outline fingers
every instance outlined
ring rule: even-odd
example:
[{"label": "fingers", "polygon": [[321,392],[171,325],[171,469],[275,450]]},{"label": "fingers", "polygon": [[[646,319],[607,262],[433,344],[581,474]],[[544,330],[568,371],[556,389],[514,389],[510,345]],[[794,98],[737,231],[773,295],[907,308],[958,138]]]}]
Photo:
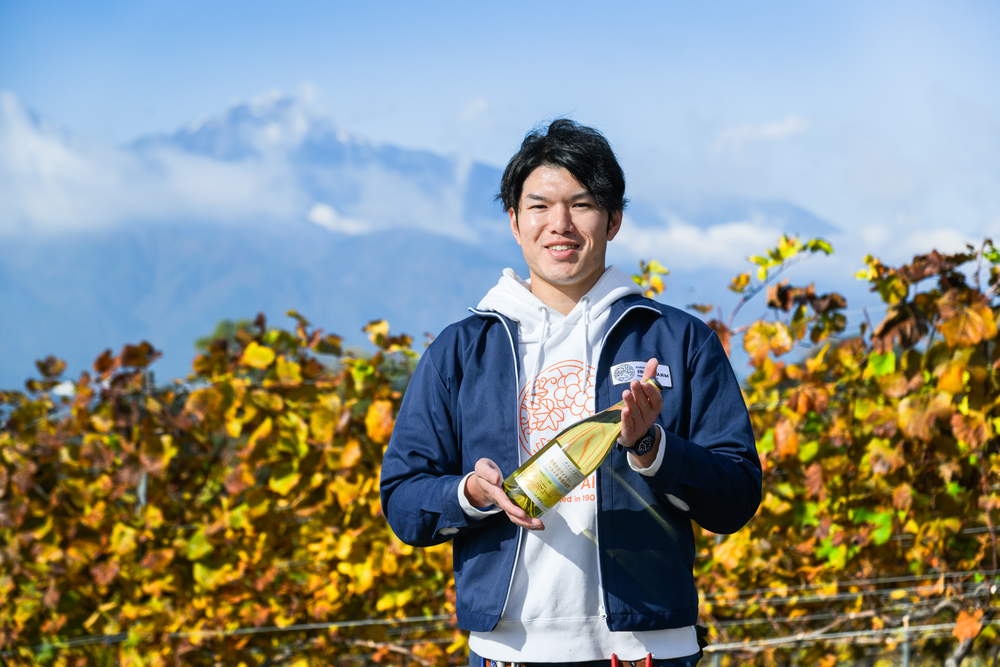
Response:
[{"label": "fingers", "polygon": [[642,378],[643,382],[650,378],[655,378],[657,374],[658,368],[658,362],[655,358],[651,358],[647,363],[644,370]]},{"label": "fingers", "polygon": [[476,462],[475,471],[475,476],[490,486],[500,486],[502,483],[502,474],[496,463],[487,458],[483,458]]},{"label": "fingers", "polygon": [[526,512],[507,496],[502,487],[503,478],[502,473],[496,463],[489,459],[483,458],[478,461],[475,468],[475,474],[471,477],[476,483],[483,497],[490,502],[484,504],[493,504],[504,511],[512,522],[519,526],[532,530],[544,530],[544,525],[538,517],[528,517]]},{"label": "fingers", "polygon": [[658,369],[658,361],[654,358],[648,361],[644,369],[642,381],[632,380],[629,390],[624,391],[622,396],[624,403],[622,411],[622,432],[621,441],[625,443],[632,443],[652,426],[663,405],[661,393],[651,384],[646,383],[645,380],[655,377]]}]

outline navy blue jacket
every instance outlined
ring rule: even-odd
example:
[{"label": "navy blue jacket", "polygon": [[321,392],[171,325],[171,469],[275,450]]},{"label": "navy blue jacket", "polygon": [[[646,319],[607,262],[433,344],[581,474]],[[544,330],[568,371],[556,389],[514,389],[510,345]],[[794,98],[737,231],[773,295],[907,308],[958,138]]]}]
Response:
[{"label": "navy blue jacket", "polygon": [[[658,421],[666,433],[664,463],[653,477],[641,476],[629,467],[625,452],[613,451],[597,471],[598,535],[603,596],[610,631],[642,631],[691,626],[697,621],[698,599],[693,576],[694,544],[691,520],[715,533],[732,533],[743,527],[756,512],[762,493],[761,469],[747,411],[731,365],[715,333],[698,319],[682,311],[633,294],[613,303],[596,370],[596,409],[600,411],[619,401],[624,385],[613,386],[608,370],[617,363],[655,359],[670,367],[673,386],[663,391],[664,406]],[[495,313],[476,314],[447,328],[427,349],[409,382],[382,466],[381,493],[383,509],[394,533],[405,543],[423,547],[453,539],[458,624],[465,630],[492,631],[500,617],[513,571],[519,530],[502,512],[477,521],[464,515],[458,500],[458,484],[481,457],[495,461],[505,477],[518,467],[517,428],[517,324]],[[458,529],[453,535],[441,536],[440,529]],[[680,501],[669,502],[667,493]]]}]

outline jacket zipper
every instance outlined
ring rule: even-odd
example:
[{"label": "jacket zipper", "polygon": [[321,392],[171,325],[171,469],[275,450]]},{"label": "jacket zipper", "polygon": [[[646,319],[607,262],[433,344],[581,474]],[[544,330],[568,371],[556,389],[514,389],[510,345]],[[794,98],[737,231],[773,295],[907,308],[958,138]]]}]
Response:
[{"label": "jacket zipper", "polygon": [[[478,315],[496,318],[503,324],[508,336],[511,346],[515,375],[515,398],[519,389],[518,355],[514,343],[513,336],[504,318],[492,311],[481,311],[471,308],[469,310]],[[595,520],[595,545],[598,557],[598,584],[601,595],[601,603],[599,609],[600,618],[607,619],[607,608],[606,591],[603,585],[603,577],[601,561],[599,526],[599,521]],[[601,359],[604,353],[607,338],[631,310],[644,309],[659,314],[658,310],[650,306],[638,305],[627,308],[611,326],[607,328],[601,342],[597,362],[599,368]],[[517,536],[517,542],[514,561],[508,579],[508,585],[501,613],[501,618],[509,600],[509,595],[513,582],[513,576],[520,553],[523,529],[519,526]],[[601,472],[599,467],[597,473],[595,494],[597,498],[596,512],[600,512],[600,480]],[[597,406],[596,375],[595,376],[595,414]]]}]

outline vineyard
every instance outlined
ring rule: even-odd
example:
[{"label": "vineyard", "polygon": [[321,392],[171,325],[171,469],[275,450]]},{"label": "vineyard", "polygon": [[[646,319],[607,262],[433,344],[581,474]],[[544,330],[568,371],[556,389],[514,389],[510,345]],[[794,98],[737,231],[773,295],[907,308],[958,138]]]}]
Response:
[{"label": "vineyard", "polygon": [[[102,354],[78,379],[64,379],[65,364],[49,356],[23,391],[0,391],[0,665],[192,665],[465,664],[467,639],[455,626],[450,546],[414,549],[395,539],[382,516],[378,490],[380,461],[417,354],[406,335],[392,335],[383,320],[365,327],[376,352],[363,356],[343,351],[341,341],[291,311],[291,329],[271,328],[263,317],[225,330],[207,344],[184,381],[154,382],[152,367],[159,353],[147,342]],[[869,256],[860,275],[885,304],[885,317],[848,332],[843,296],[780,280],[786,267],[812,254],[833,252],[826,242],[783,238],[729,285],[737,302],[727,317],[715,305],[695,304],[728,350],[742,346],[752,366],[743,387],[764,469],[764,501],[748,527],[730,536],[698,532],[696,570],[708,643],[703,665],[997,664],[1000,491],[1000,353],[996,342],[1000,304],[1000,254],[990,241],[957,255],[931,252],[895,268]],[[652,297],[662,291],[665,268],[651,261],[635,277]],[[766,300],[771,316],[739,327],[735,316],[750,299]]]}]

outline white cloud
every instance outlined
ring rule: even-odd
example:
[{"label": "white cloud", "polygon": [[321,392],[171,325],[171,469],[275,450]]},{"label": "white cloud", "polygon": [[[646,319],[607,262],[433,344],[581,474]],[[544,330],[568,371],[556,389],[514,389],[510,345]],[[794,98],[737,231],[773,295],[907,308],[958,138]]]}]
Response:
[{"label": "white cloud", "polygon": [[779,141],[805,132],[809,127],[809,122],[806,118],[796,115],[791,115],[782,120],[758,125],[746,125],[724,129],[716,139],[713,149],[714,154],[726,152],[739,153],[749,146],[754,144]]},{"label": "white cloud", "polygon": [[309,211],[307,216],[308,220],[331,231],[352,235],[360,235],[373,231],[373,226],[363,220],[345,217],[340,215],[330,206],[324,203],[316,203]]},{"label": "white cloud", "polygon": [[6,203],[0,211],[0,231],[30,230],[49,231],[108,227],[126,221],[205,219],[287,218],[301,208],[302,197],[287,166],[279,160],[256,160],[225,162],[165,147],[136,152],[73,138],[28,113],[11,93],[0,93],[0,199]]},{"label": "white cloud", "polygon": [[851,244],[858,246],[854,252],[874,255],[891,265],[910,262],[915,255],[927,254],[933,250],[946,254],[965,252],[967,244],[979,245],[982,241],[982,237],[976,233],[951,227],[940,228],[912,229],[901,233],[894,228],[904,225],[895,225],[891,228],[884,225],[871,225]]},{"label": "white cloud", "polygon": [[744,220],[704,227],[700,227],[675,218],[664,228],[645,228],[637,226],[626,215],[620,234],[609,244],[609,253],[616,258],[631,258],[656,259],[672,270],[694,270],[707,268],[737,271],[746,269],[746,256],[772,246],[782,231],[763,219]]},{"label": "white cloud", "polygon": [[471,123],[483,118],[489,109],[489,103],[485,97],[478,97],[465,105],[459,114],[458,119],[461,123]]},{"label": "white cloud", "polygon": [[0,202],[0,233],[20,231],[58,231],[106,228],[122,223],[199,221],[284,223],[290,220],[308,220],[329,229],[352,235],[381,229],[411,228],[456,238],[474,239],[463,221],[463,180],[460,165],[436,175],[440,180],[427,182],[360,149],[358,161],[341,164],[334,150],[331,160],[297,159],[297,151],[313,132],[328,132],[347,145],[361,145],[303,107],[272,93],[221,117],[206,119],[188,132],[202,130],[207,137],[215,136],[222,146],[250,150],[238,159],[222,159],[184,149],[170,140],[156,140],[136,148],[120,148],[79,140],[29,113],[11,93],[0,93]]}]

